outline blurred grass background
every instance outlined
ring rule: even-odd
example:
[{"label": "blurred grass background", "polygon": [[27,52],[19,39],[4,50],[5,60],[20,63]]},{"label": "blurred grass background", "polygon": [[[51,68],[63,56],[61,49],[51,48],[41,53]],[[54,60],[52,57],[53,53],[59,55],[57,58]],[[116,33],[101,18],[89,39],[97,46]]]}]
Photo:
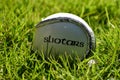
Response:
[{"label": "blurred grass background", "polygon": [[[120,78],[120,24],[120,1],[118,0],[65,0],[0,0],[0,79],[3,80],[13,80],[17,79],[17,80],[21,79],[26,80],[24,79],[33,80],[86,80],[119,80]],[[82,18],[90,25],[94,32],[96,37],[96,50],[94,53],[94,55],[82,61],[77,61],[73,63],[73,68],[69,63],[69,61],[61,58],[61,63],[60,63],[54,59],[52,59],[46,60],[43,55],[38,55],[37,52],[35,52],[31,50],[33,37],[36,24],[46,17],[57,12],[66,12],[74,14]],[[94,59],[98,62],[90,67],[89,67],[87,63],[90,59]],[[39,56],[41,56],[41,59],[36,58]]]}]

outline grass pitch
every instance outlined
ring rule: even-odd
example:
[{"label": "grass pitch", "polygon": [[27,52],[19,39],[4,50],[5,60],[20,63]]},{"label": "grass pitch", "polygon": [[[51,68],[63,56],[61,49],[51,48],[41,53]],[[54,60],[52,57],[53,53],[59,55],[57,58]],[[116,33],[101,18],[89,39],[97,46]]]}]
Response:
[{"label": "grass pitch", "polygon": [[[120,1],[118,0],[64,0],[12,0],[1,0],[0,3],[0,80],[54,80],[119,80],[120,78]],[[38,56],[37,52],[32,51],[31,46],[32,48],[32,43],[35,27],[36,24],[46,17],[57,12],[65,12],[72,13],[82,18],[90,25],[94,32],[96,37],[96,51],[93,52],[93,56],[90,57],[81,61],[78,60],[72,63],[72,67],[67,59],[60,58],[61,63],[54,59],[50,59],[46,60],[44,56],[42,54]],[[90,59],[95,59],[98,63],[91,66],[91,67],[87,64]]]}]

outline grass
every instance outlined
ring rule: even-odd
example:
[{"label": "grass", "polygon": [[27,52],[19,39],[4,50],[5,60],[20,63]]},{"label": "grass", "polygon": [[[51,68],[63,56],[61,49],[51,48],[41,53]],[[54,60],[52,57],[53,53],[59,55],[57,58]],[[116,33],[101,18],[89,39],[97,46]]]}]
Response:
[{"label": "grass", "polygon": [[[120,1],[118,0],[64,0],[28,0],[1,0],[0,3],[0,80],[54,80],[119,80],[120,78],[120,12]],[[32,48],[32,42],[35,29],[35,25],[44,18],[52,14],[59,12],[66,12],[75,14],[81,17],[82,18],[90,25],[94,32],[96,37],[96,51],[93,52],[93,56],[87,58],[82,61],[77,60],[72,62],[72,67],[68,60],[69,59],[63,59],[61,56],[60,61],[62,62],[57,62],[59,61],[51,58],[47,59],[45,59],[45,58],[42,54],[38,55],[37,52],[32,51],[31,46]],[[87,64],[90,59],[94,59],[98,62],[95,64],[90,67]]]}]

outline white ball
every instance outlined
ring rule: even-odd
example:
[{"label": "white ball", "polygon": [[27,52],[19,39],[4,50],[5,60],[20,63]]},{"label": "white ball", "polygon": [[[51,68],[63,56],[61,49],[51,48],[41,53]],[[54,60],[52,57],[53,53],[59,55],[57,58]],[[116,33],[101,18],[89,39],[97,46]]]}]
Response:
[{"label": "white ball", "polygon": [[69,13],[58,13],[49,16],[41,21],[41,22],[37,24],[35,33],[34,37],[33,44],[34,49],[39,51],[39,53],[42,52],[47,55],[55,55],[59,56],[60,55],[64,55],[66,53],[67,55],[76,56],[80,57],[81,59],[85,57],[89,52],[95,48],[95,38],[94,34],[92,30],[89,26],[84,20],[77,16]]}]

